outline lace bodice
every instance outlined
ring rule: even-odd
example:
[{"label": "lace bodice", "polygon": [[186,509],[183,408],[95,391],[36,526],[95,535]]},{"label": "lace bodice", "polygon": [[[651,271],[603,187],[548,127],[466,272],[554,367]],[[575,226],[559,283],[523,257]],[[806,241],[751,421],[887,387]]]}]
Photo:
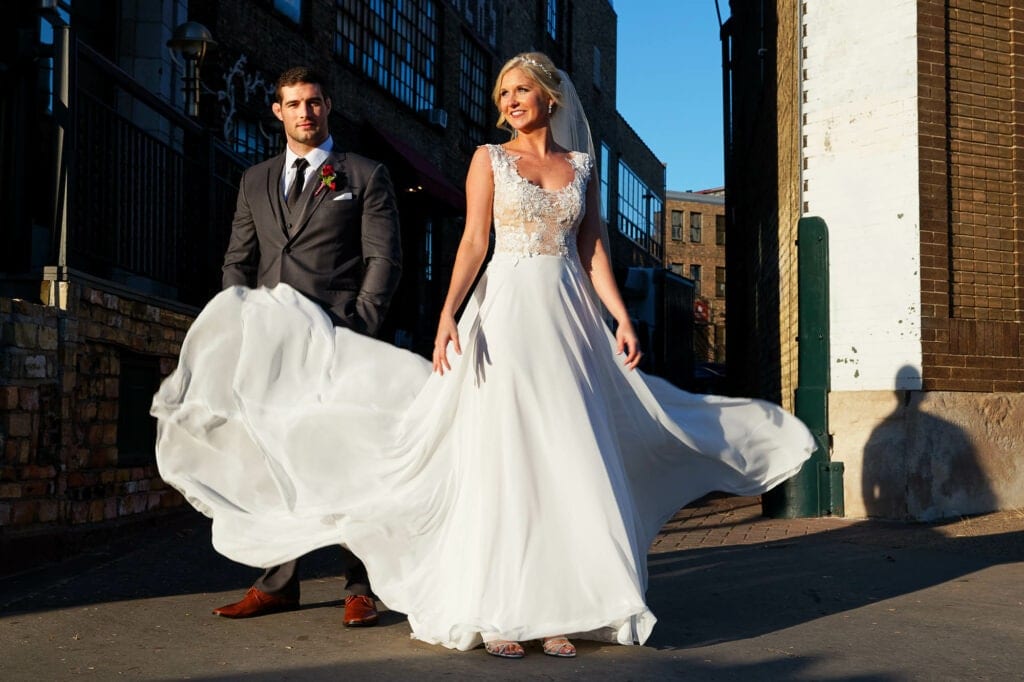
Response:
[{"label": "lace bodice", "polygon": [[568,159],[574,170],[573,180],[565,187],[555,190],[547,190],[527,180],[519,174],[517,166],[518,156],[512,155],[499,145],[487,145],[494,177],[493,219],[496,237],[495,254],[509,254],[518,258],[545,255],[566,257],[576,255],[576,231],[582,221],[587,185],[591,171],[591,162],[588,153],[571,152]]}]

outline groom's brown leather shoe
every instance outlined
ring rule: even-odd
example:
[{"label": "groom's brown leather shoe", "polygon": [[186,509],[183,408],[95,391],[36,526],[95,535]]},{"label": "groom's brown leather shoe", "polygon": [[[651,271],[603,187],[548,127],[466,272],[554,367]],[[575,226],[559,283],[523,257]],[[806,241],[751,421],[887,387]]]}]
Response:
[{"label": "groom's brown leather shoe", "polygon": [[358,595],[351,595],[345,598],[345,606],[343,620],[343,624],[348,627],[363,627],[376,625],[378,621],[378,615],[373,598],[368,596]]},{"label": "groom's brown leather shoe", "polygon": [[252,586],[240,601],[213,610],[213,614],[228,618],[247,618],[296,609],[299,605],[297,599],[264,592]]}]

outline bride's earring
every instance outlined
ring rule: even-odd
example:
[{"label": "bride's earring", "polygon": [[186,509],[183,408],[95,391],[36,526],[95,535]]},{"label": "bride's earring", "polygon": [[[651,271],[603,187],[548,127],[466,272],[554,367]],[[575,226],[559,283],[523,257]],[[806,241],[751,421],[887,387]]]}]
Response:
[{"label": "bride's earring", "polygon": [[553,103],[549,102],[548,106],[547,111],[549,118],[552,114],[553,110]]}]

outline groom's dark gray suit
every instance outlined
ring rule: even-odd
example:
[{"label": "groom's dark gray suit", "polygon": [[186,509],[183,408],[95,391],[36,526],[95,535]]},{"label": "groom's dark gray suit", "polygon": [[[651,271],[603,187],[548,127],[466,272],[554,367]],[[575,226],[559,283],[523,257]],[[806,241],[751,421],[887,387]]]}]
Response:
[{"label": "groom's dark gray suit", "polygon": [[[401,273],[401,245],[397,207],[393,188],[387,168],[377,162],[352,153],[332,151],[323,165],[312,171],[294,208],[289,209],[282,192],[285,153],[247,169],[242,178],[231,235],[223,266],[223,286],[271,287],[283,281],[321,305],[336,324],[369,335],[378,334]],[[268,570],[254,586],[263,591],[298,599],[299,588],[297,560]],[[349,589],[356,594],[370,594],[364,566],[346,549],[343,553]],[[334,189],[323,184],[321,170],[329,164],[335,170]]]},{"label": "groom's dark gray suit", "polygon": [[337,324],[370,335],[377,334],[397,285],[401,270],[401,244],[395,195],[387,168],[377,162],[352,153],[332,151],[324,165],[332,165],[335,171],[335,190],[321,185],[321,167],[313,170],[294,209],[289,211],[280,185],[286,156],[282,154],[248,169],[243,176],[223,269],[223,285],[272,286],[283,281],[320,304]]}]

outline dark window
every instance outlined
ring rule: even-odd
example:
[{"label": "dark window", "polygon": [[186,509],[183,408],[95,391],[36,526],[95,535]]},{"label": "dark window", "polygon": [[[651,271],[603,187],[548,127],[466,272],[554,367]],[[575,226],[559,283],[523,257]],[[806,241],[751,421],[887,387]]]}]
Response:
[{"label": "dark window", "polygon": [[671,236],[672,240],[678,241],[682,240],[683,218],[683,211],[673,210],[671,213]]},{"label": "dark window", "polygon": [[303,0],[274,0],[274,8],[279,12],[297,24],[301,23],[303,10]]},{"label": "dark window", "polygon": [[425,222],[424,227],[424,249],[423,253],[424,259],[423,267],[424,279],[429,282],[433,279],[434,247],[433,220],[428,217]]},{"label": "dark window", "polygon": [[606,143],[601,142],[600,177],[601,203],[601,216],[607,222],[610,208],[609,200],[610,192],[611,156],[610,149]]},{"label": "dark window", "polygon": [[456,10],[460,12],[465,20],[491,48],[497,47],[497,19],[498,11],[495,0],[449,0]]},{"label": "dark window", "polygon": [[593,84],[597,89],[601,89],[602,84],[601,53],[600,49],[596,46],[594,46],[593,53]]},{"label": "dark window", "polygon": [[119,466],[140,466],[155,463],[156,420],[148,413],[152,398],[159,386],[158,358],[124,353],[120,356],[117,441]]},{"label": "dark window", "polygon": [[558,8],[558,0],[546,0],[546,31],[552,40],[558,40],[559,35],[558,26],[559,13]]},{"label": "dark window", "polygon": [[702,231],[702,213],[691,212],[690,217],[690,242],[699,243],[702,241],[701,229]]},{"label": "dark window", "polygon": [[690,277],[694,282],[694,296],[701,296],[701,265],[697,264],[690,264]]},{"label": "dark window", "polygon": [[436,98],[436,76],[439,28],[437,4],[435,0],[337,0],[337,19],[335,49],[339,55],[397,98],[417,111],[434,109]]},{"label": "dark window", "polygon": [[669,269],[673,272],[681,276],[685,275],[684,274],[683,269],[683,263],[671,263]]},{"label": "dark window", "polygon": [[[46,111],[52,113],[53,109],[54,77],[54,62],[52,56],[43,56],[40,61],[42,65],[41,72],[42,83],[45,83]],[[39,22],[39,41],[41,45],[50,48],[54,47],[54,33],[52,25],[45,19],[41,18]],[[71,23],[71,0],[60,0],[57,4],[57,12],[62,20],[67,23]],[[46,54],[45,48],[41,53]]]},{"label": "dark window", "polygon": [[723,246],[726,242],[726,230],[725,215],[715,215],[716,241],[716,245]]},{"label": "dark window", "polygon": [[715,273],[716,291],[716,296],[720,298],[725,298],[726,294],[726,267],[716,267]]},{"label": "dark window", "polygon": [[275,132],[265,132],[258,120],[249,119],[238,117],[233,122],[231,145],[233,151],[247,158],[250,162],[255,163],[262,161],[279,152],[283,146],[280,138],[280,134]]},{"label": "dark window", "polygon": [[489,66],[485,52],[469,37],[463,34],[461,46],[460,71],[460,108],[466,120],[468,136],[474,145],[484,142],[489,108],[487,85]]}]

